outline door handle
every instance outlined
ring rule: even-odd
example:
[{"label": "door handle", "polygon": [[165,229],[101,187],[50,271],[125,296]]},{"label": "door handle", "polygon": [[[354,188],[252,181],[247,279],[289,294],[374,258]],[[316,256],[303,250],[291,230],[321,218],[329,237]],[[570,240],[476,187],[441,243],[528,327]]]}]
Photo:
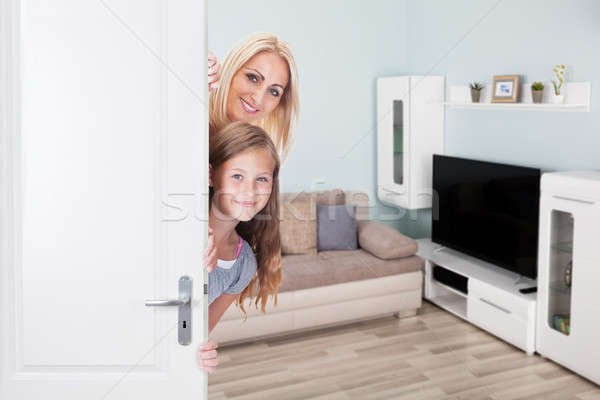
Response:
[{"label": "door handle", "polygon": [[191,309],[192,287],[192,280],[187,276],[182,276],[179,280],[179,299],[159,300],[146,300],[145,305],[148,307],[178,307],[178,342],[182,345],[187,345],[191,343]]},{"label": "door handle", "polygon": [[190,301],[188,297],[183,299],[175,300],[146,300],[145,306],[149,306],[157,307],[164,306],[181,306],[186,304]]}]

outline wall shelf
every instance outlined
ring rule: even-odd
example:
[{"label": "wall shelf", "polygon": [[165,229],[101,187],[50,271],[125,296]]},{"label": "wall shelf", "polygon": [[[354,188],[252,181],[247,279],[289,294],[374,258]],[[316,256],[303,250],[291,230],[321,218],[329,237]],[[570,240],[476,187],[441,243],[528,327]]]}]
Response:
[{"label": "wall shelf", "polygon": [[520,84],[520,103],[491,103],[491,83],[482,89],[480,103],[471,103],[470,90],[469,86],[451,86],[449,90],[449,101],[443,104],[449,108],[464,109],[497,110],[523,110],[573,112],[590,112],[590,104],[591,82],[569,82],[563,89],[565,93],[565,103],[561,104],[551,104],[551,97],[553,88],[551,83],[545,84],[545,86],[542,103],[533,103],[532,98],[530,84]]}]

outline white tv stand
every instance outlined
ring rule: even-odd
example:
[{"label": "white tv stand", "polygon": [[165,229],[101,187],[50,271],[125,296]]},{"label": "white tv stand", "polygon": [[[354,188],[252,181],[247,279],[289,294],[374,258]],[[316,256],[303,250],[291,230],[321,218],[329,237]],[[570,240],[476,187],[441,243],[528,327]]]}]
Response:
[{"label": "white tv stand", "polygon": [[[538,285],[535,281],[481,260],[432,242],[430,238],[417,240],[419,248],[416,254],[425,260],[424,283],[424,298],[446,310],[474,324],[525,351],[529,356],[535,352],[536,293],[522,294],[519,289]],[[466,293],[438,281],[432,276],[435,265],[451,271],[467,279]]]}]

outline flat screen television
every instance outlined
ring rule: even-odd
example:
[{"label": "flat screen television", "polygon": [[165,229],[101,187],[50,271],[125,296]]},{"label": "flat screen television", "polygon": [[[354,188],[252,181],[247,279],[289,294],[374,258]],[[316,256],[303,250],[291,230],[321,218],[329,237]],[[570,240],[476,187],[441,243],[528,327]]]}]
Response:
[{"label": "flat screen television", "polygon": [[433,161],[432,241],[445,246],[481,259],[527,277],[533,278],[537,277],[537,259],[540,183],[540,169],[433,154]]}]

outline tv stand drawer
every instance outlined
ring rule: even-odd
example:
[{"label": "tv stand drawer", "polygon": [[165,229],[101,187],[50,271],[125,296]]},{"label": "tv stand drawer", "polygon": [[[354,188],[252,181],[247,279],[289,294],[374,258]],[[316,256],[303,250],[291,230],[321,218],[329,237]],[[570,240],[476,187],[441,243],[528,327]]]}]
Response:
[{"label": "tv stand drawer", "polygon": [[527,323],[519,316],[511,312],[511,311],[488,300],[484,297],[470,295],[467,300],[467,312],[469,321],[475,324],[497,336],[521,348],[525,348],[527,341]]},{"label": "tv stand drawer", "polygon": [[473,297],[484,303],[488,304],[489,307],[493,307],[499,310],[504,310],[515,318],[521,319],[524,323],[529,318],[529,303],[522,300],[516,295],[497,288],[488,284],[475,279],[469,279],[469,298]]}]

